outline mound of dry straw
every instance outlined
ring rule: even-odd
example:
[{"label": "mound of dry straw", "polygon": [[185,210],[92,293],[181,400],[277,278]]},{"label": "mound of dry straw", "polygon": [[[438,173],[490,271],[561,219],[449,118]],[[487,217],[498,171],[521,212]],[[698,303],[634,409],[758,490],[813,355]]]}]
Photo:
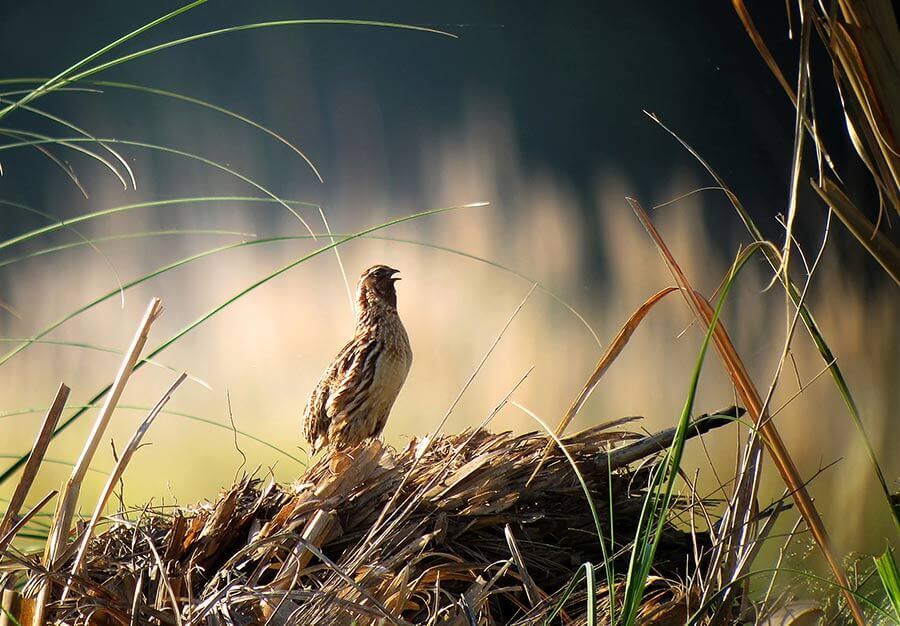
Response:
[{"label": "mound of dry straw", "polygon": [[[549,441],[544,434],[493,434],[483,429],[430,440],[413,440],[405,450],[395,451],[376,441],[320,461],[289,486],[246,477],[211,503],[176,511],[147,507],[136,514],[112,516],[106,530],[91,540],[78,576],[55,575],[45,617],[54,624],[93,624],[540,624],[557,609],[572,578],[585,561],[598,565],[603,559],[594,520],[571,462],[554,444],[535,478],[528,482]],[[614,429],[629,420],[619,420],[567,437],[563,442],[590,489],[607,542],[612,498],[619,573],[624,571],[628,539],[633,538],[651,467],[673,435],[670,430],[649,438]],[[692,555],[703,552],[709,540],[671,525],[664,532],[642,616],[643,623],[683,623],[692,596],[679,581],[688,580],[697,564]],[[585,623],[586,600],[583,582],[564,600],[557,618],[568,624]],[[26,598],[44,576],[36,560],[32,569],[20,568]],[[604,613],[608,590],[602,586],[595,597],[599,616]],[[19,615],[25,618],[30,600],[19,598]],[[597,581],[605,580],[603,566],[597,566]],[[723,423],[705,420],[703,429]],[[59,571],[69,572],[71,556]]]}]

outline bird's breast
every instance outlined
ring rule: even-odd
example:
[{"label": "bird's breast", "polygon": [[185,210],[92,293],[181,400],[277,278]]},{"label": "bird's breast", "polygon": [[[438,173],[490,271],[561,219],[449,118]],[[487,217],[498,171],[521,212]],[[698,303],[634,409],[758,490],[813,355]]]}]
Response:
[{"label": "bird's breast", "polygon": [[382,327],[381,338],[384,348],[377,364],[374,383],[389,396],[396,396],[405,381],[411,366],[412,354],[407,334],[402,324],[397,318],[396,323],[386,324]]}]

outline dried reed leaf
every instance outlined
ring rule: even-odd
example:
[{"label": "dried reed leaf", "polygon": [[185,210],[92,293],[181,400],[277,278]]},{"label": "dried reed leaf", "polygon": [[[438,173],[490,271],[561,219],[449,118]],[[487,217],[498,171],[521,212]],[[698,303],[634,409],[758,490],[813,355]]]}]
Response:
[{"label": "dried reed leaf", "polygon": [[[64,486],[52,524],[44,555],[44,562],[47,569],[52,569],[57,559],[63,551],[78,502],[82,482],[118,401],[139,357],[148,336],[150,328],[161,312],[161,304],[159,298],[152,298],[149,304],[127,351],[95,423],[69,479]],[[36,607],[35,626],[42,624],[46,603],[50,590],[50,582],[47,578],[39,592]]]},{"label": "dried reed leaf", "polygon": [[[832,551],[829,535],[787,448],[763,406],[761,398],[721,321],[715,326],[713,338],[725,368],[758,429],[773,461],[826,560],[859,626],[865,625],[865,619],[856,597],[850,590],[850,584],[843,567]],[[637,200],[627,198],[630,205],[659,250],[695,316],[709,329],[714,312],[708,302],[694,290],[647,214]]]},{"label": "dried reed leaf", "polygon": [[865,247],[898,285],[900,285],[900,250],[893,244],[885,233],[879,230],[875,226],[853,203],[836,183],[828,177],[824,177],[821,186],[814,181],[810,181],[813,188],[835,213],[859,242]]},{"label": "dried reed leaf", "polygon": [[[349,452],[350,460],[326,458],[307,469],[294,486],[264,485],[246,478],[226,491],[216,502],[172,513],[147,507],[137,522],[119,523],[90,539],[68,599],[48,605],[47,623],[87,622],[89,612],[110,623],[156,619],[165,624],[262,624],[296,624],[365,622],[424,623],[440,614],[442,620],[476,613],[485,622],[533,625],[543,623],[578,564],[595,558],[600,547],[571,466],[558,449],[552,449],[538,478],[527,485],[532,468],[543,453],[546,439],[541,433],[512,434],[471,430],[432,439],[429,451],[419,456],[417,441],[396,452],[375,441]],[[618,465],[641,455],[652,460],[668,434],[634,440],[634,433],[612,438],[608,423],[568,436],[566,445],[593,492],[612,493],[617,530],[625,540],[639,515],[649,472]],[[670,526],[665,529],[655,570],[676,580],[686,578],[695,543],[703,554],[710,548],[708,539]],[[391,534],[373,545],[366,538],[384,505],[402,484],[401,498],[414,497],[412,508],[394,524]],[[653,601],[661,606],[683,597],[675,585],[660,585]],[[583,619],[586,604],[582,594],[563,606],[568,619]],[[363,548],[371,555],[362,565],[354,565]],[[727,419],[705,421],[710,428],[728,423]],[[598,587],[598,613],[606,591]],[[41,574],[25,570],[22,575],[35,579]],[[334,464],[342,468],[341,477],[333,475]],[[137,583],[143,584],[138,601]]]},{"label": "dried reed leaf", "polygon": [[77,574],[92,534],[98,523],[115,486],[122,476],[127,465],[130,461],[147,431],[177,389],[187,379],[187,373],[182,373],[174,381],[139,426],[126,446],[107,480],[95,506],[94,512],[82,536],[81,543],[70,570],[70,577],[62,595],[62,601],[66,597],[69,586],[73,577]]},{"label": "dried reed leaf", "polygon": [[[43,420],[36,439],[24,468],[22,475],[11,498],[2,522],[0,522],[0,537],[4,536],[15,523],[19,512],[35,479],[61,414],[65,406],[70,390],[65,384],[61,383],[56,395]],[[0,540],[0,553],[7,547],[8,541]]]},{"label": "dried reed leaf", "polygon": [[[652,308],[667,295],[678,289],[672,287],[668,287],[651,296],[632,314],[622,327],[599,360],[593,372],[555,429],[554,434],[559,438],[590,396],[602,377],[622,351],[634,332]],[[537,475],[541,468],[546,457],[553,445],[553,440],[547,442],[545,450],[532,473],[531,480]]]}]

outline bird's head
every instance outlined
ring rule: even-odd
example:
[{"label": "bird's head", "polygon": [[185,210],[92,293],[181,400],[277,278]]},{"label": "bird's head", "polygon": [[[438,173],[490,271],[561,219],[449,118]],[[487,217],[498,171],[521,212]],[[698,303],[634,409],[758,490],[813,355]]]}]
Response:
[{"label": "bird's head", "polygon": [[400,271],[384,265],[376,265],[366,270],[361,276],[357,288],[357,300],[360,313],[374,306],[385,305],[396,308],[397,300],[395,284],[400,278],[394,276]]}]

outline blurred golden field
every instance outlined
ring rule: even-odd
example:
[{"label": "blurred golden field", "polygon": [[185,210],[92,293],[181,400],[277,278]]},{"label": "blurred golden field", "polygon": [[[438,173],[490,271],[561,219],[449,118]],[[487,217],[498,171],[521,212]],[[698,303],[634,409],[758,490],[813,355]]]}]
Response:
[{"label": "blurred golden field", "polygon": [[[402,269],[398,303],[415,351],[413,368],[384,434],[394,447],[433,430],[534,279],[539,285],[447,422],[447,432],[478,424],[531,366],[535,368],[513,399],[556,424],[593,369],[605,345],[640,302],[673,281],[623,198],[634,193],[629,181],[615,171],[597,175],[592,207],[583,207],[565,184],[523,165],[504,116],[491,111],[472,114],[451,137],[435,138],[423,159],[422,194],[429,206],[398,206],[372,176],[343,192],[338,206],[324,206],[333,233],[349,233],[419,210],[485,201],[491,206],[463,208],[386,229],[373,236],[338,248],[352,287],[359,272],[377,261]],[[352,331],[353,314],[335,255],[328,251],[249,293],[158,356],[155,361],[203,380],[211,389],[192,381],[178,391],[124,475],[124,501],[191,504],[231,484],[238,469],[289,482],[307,459],[299,434],[299,412],[317,377]],[[814,379],[825,366],[801,325],[787,369],[773,398],[777,423],[805,477],[839,459],[811,483],[811,490],[840,551],[879,551],[891,524],[857,433],[829,376]],[[105,258],[85,244],[0,267],[5,301],[20,315],[0,314],[4,353],[63,316],[124,282],[187,256],[252,236],[182,234],[98,242]],[[827,253],[810,289],[809,305],[845,372],[886,476],[897,477],[900,467],[889,427],[900,403],[900,332],[897,328],[898,294],[890,284],[864,288]],[[150,333],[149,349],[261,277],[326,243],[324,239],[288,241],[225,251],[178,268],[127,291],[124,308],[118,295],[69,321],[44,339],[124,350],[150,297],[161,296],[165,311]],[[651,431],[673,425],[682,407],[702,336],[692,327],[685,303],[675,294],[650,314],[569,430],[626,415],[647,416],[641,427]],[[73,387],[69,403],[79,405],[111,381],[120,359],[117,354],[55,343],[34,343],[3,365],[0,377],[0,451],[10,463],[27,449],[60,380]],[[275,203],[218,202],[138,209],[77,225],[78,231],[89,238],[165,229],[221,229],[260,236],[305,235],[303,225]],[[766,290],[770,275],[759,261],[742,274],[725,311],[725,323],[761,391],[769,388],[786,331],[784,296],[778,289]],[[710,298],[738,251],[723,252],[722,240],[744,236],[735,218],[731,232],[712,232],[703,220],[704,213],[731,211],[720,192],[706,190],[654,211],[653,218],[692,280]],[[120,449],[142,417],[175,375],[167,369],[146,366],[130,382],[106,438]],[[717,479],[726,483],[744,429],[726,428],[690,445],[686,473],[700,467],[701,492],[713,494]],[[139,193],[121,194],[98,174],[89,206],[94,210],[172,196],[166,182],[143,177],[138,164]],[[696,406],[705,412],[733,404],[736,397],[713,352],[707,358]],[[49,458],[73,462],[96,414],[95,408],[51,444]],[[675,172],[658,197],[640,199],[648,208],[709,184],[696,173]],[[583,213],[593,212],[606,265],[600,277],[586,268]],[[493,419],[490,429],[535,430],[536,423],[509,405]],[[114,460],[111,447],[100,453],[82,501],[92,502]],[[9,258],[80,238],[64,230],[3,253]],[[192,172],[178,182],[201,195],[221,195],[219,179]],[[69,473],[66,465],[43,465],[35,494],[57,487]],[[771,468],[764,474],[763,500],[780,496],[784,485]],[[443,246],[511,268],[520,276],[465,256],[411,242]],[[235,427],[291,454],[300,461],[232,431],[228,403]],[[299,209],[319,233],[325,233],[316,209]],[[64,212],[51,204],[64,202],[65,192],[48,192],[47,212]],[[588,328],[550,293],[576,309],[592,328]],[[264,164],[264,155],[249,152],[242,161]],[[204,150],[216,155],[215,139]],[[236,193],[260,195],[250,187]],[[306,199],[287,190],[283,197]]]}]

